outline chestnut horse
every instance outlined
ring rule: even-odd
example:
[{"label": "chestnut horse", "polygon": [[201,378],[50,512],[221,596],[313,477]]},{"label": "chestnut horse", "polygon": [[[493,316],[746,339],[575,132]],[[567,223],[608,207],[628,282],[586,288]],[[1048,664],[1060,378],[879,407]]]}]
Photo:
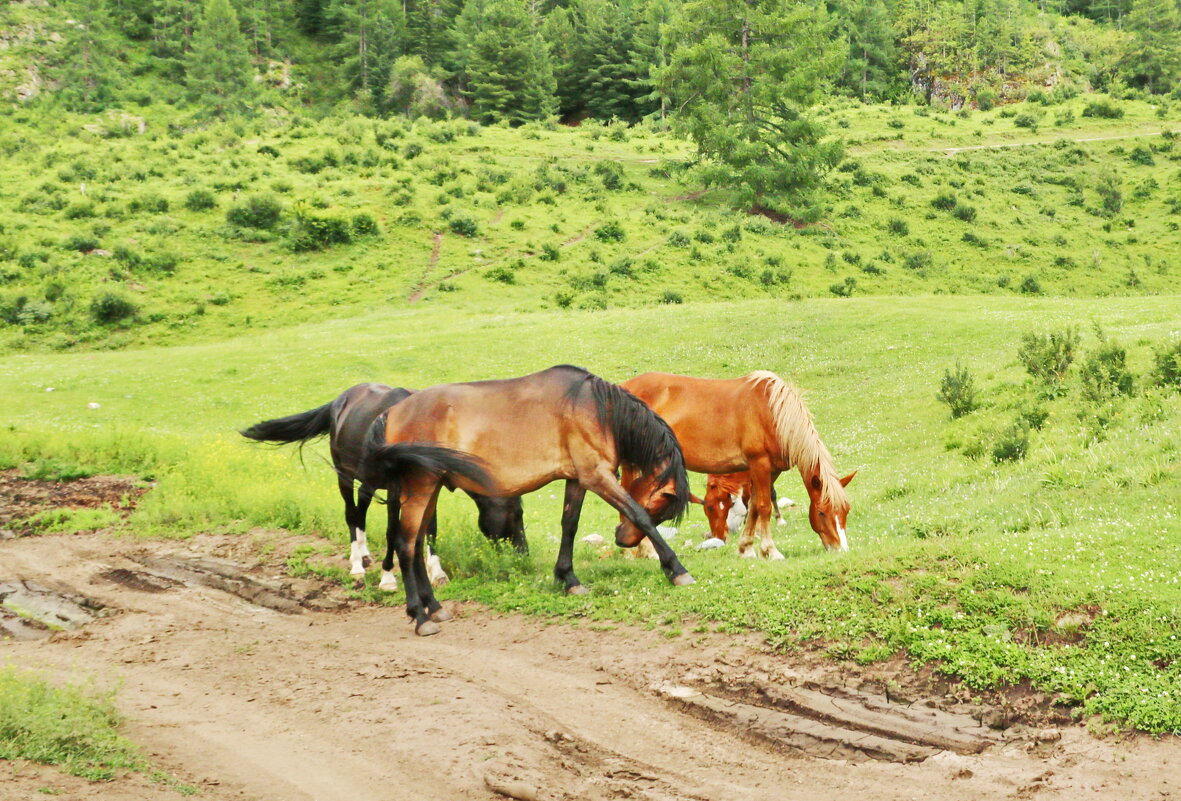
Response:
[{"label": "chestnut horse", "polygon": [[[702,501],[713,538],[725,541],[732,526],[736,529],[740,522],[739,515],[744,516],[749,508],[752,491],[752,483],[749,471],[708,475],[705,496]],[[780,524],[784,523],[777,501],[774,485],[771,486],[771,511]],[[735,501],[740,499],[741,507],[734,513],[736,520],[732,525],[730,518]]]},{"label": "chestnut horse", "polygon": [[[330,435],[330,450],[338,480],[339,491],[345,504],[345,517],[351,540],[350,557],[351,575],[360,583],[371,560],[365,528],[367,513],[375,488],[362,482],[354,503],[354,482],[357,478],[363,444],[370,428],[379,415],[413,394],[412,390],[371,383],[351,386],[330,403],[309,411],[258,423],[241,432],[243,436],[258,441],[278,443],[304,443],[325,434]],[[521,502],[516,498],[491,498],[469,493],[478,507],[480,531],[493,542],[508,540],[522,553],[527,553]],[[383,573],[379,587],[390,592],[397,590],[397,580],[392,571],[387,569]],[[435,522],[432,518],[428,539],[433,546]],[[437,573],[446,578],[439,567]]]},{"label": "chestnut horse", "polygon": [[[615,540],[621,547],[633,547],[646,536],[656,550],[668,579],[676,586],[694,582],[654,525],[681,514],[690,495],[681,450],[669,426],[633,395],[580,368],[562,365],[519,378],[435,386],[414,394],[375,420],[364,450],[360,474],[369,485],[389,488],[389,532],[399,534],[395,546],[407,596],[407,612],[421,636],[438,632],[437,621],[451,617],[438,603],[425,576],[422,549],[425,521],[433,516],[438,493],[444,484],[495,497],[516,497],[559,479],[566,480],[561,542],[554,570],[555,577],[572,594],[586,592],[572,570],[573,545],[585,492],[589,489],[619,511],[632,528],[618,527]],[[634,475],[630,494],[621,487],[615,473],[622,463]]]},{"label": "chestnut horse", "polygon": [[739,555],[755,556],[751,550],[756,532],[760,537],[759,554],[765,558],[783,559],[771,536],[772,485],[781,472],[797,466],[810,499],[809,523],[829,550],[848,550],[845,524],[850,505],[844,489],[856,473],[840,478],[835,472],[832,457],[816,432],[812,416],[796,390],[772,372],[758,371],[737,379],[707,379],[648,372],[620,384],[646,403],[671,426],[681,444],[688,470],[714,474],[749,470],[752,486],[752,503],[738,546]]}]

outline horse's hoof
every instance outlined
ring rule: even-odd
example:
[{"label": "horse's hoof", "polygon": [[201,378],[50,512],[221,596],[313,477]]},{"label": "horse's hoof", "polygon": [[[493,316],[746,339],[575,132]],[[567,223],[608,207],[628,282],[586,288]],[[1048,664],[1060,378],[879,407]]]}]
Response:
[{"label": "horse's hoof", "polygon": [[566,592],[570,595],[586,595],[590,593],[589,589],[583,585],[579,584],[567,588]]},{"label": "horse's hoof", "polygon": [[416,626],[415,633],[420,636],[428,636],[436,634],[441,631],[441,627],[434,621],[429,619]]},{"label": "horse's hoof", "polygon": [[443,607],[431,614],[431,620],[438,622],[445,622],[453,619],[453,614]]},{"label": "horse's hoof", "polygon": [[696,583],[694,578],[690,574],[686,572],[673,577],[671,580],[674,586],[687,586]]},{"label": "horse's hoof", "polygon": [[776,549],[773,548],[766,556],[767,560],[774,561],[785,560],[785,556],[780,552]]},{"label": "horse's hoof", "polygon": [[752,559],[756,558],[757,554],[753,548],[750,548],[746,550],[739,550],[738,555],[743,558],[747,558]]}]

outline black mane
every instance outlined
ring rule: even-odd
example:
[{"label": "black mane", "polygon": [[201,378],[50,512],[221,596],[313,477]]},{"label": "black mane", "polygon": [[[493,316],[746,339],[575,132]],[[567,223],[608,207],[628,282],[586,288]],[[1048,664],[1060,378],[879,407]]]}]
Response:
[{"label": "black mane", "polygon": [[576,371],[581,375],[567,390],[566,397],[573,403],[584,397],[583,390],[588,390],[600,426],[614,436],[620,461],[633,467],[643,473],[656,473],[656,480],[661,484],[673,478],[676,496],[669,510],[671,519],[679,520],[689,502],[689,487],[681,448],[670,426],[642,401],[630,392],[583,369],[569,365],[562,365],[557,368]]}]

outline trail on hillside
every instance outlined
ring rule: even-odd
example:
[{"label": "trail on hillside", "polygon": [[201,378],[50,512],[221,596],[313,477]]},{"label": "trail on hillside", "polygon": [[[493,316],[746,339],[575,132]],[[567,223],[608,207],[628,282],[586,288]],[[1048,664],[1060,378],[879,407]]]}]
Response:
[{"label": "trail on hillside", "polygon": [[[666,636],[639,630],[596,631],[451,604],[457,614],[438,636],[417,639],[401,610],[349,600],[342,589],[282,575],[283,557],[297,542],[279,531],[241,536],[198,536],[184,543],[143,542],[95,534],[11,539],[0,545],[0,593],[33,590],[85,598],[94,619],[76,630],[3,644],[5,658],[18,665],[116,687],[127,733],[159,767],[199,789],[201,799],[312,801],[447,801],[512,797],[527,801],[605,799],[755,801],[856,797],[880,799],[1172,798],[1178,782],[1166,766],[1181,756],[1176,740],[1095,741],[1079,724],[1047,728],[1045,720],[997,731],[930,699],[886,694],[864,671],[768,653],[739,637],[715,635]],[[26,798],[47,787],[66,799],[175,799],[177,791],[135,775],[100,787],[24,763],[0,763],[0,798]]]}]

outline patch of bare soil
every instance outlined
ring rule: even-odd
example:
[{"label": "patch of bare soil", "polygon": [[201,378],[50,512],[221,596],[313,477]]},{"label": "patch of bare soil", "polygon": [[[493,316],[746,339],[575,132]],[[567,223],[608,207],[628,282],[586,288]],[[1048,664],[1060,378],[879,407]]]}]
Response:
[{"label": "patch of bare soil", "polygon": [[[690,635],[674,639],[626,627],[607,632],[488,612],[479,606],[448,604],[456,616],[437,637],[416,638],[402,611],[348,600],[344,590],[284,576],[283,558],[297,540],[277,532],[234,537],[201,535],[183,543],[130,541],[101,534],[20,538],[0,544],[0,581],[86,601],[97,613],[82,626],[41,639],[4,642],[4,655],[11,663],[116,686],[127,733],[163,769],[200,789],[202,799],[353,801],[496,799],[563,801],[607,799],[757,801],[854,797],[881,799],[1176,798],[1181,747],[1175,739],[1097,740],[1078,723],[1046,728],[1005,719],[981,726],[981,706],[955,696],[922,697],[923,677],[903,686],[897,665],[867,670],[765,652],[751,639]],[[0,798],[34,798],[44,789],[66,799],[175,799],[177,791],[135,776],[98,786],[24,763],[0,764]]]},{"label": "patch of bare soil", "polygon": [[106,506],[123,513],[128,513],[145,490],[134,477],[112,476],[96,476],[63,482],[23,479],[17,470],[0,471],[0,530],[8,532],[8,536],[28,532],[29,528],[24,521],[41,511],[52,508],[96,508]]}]

